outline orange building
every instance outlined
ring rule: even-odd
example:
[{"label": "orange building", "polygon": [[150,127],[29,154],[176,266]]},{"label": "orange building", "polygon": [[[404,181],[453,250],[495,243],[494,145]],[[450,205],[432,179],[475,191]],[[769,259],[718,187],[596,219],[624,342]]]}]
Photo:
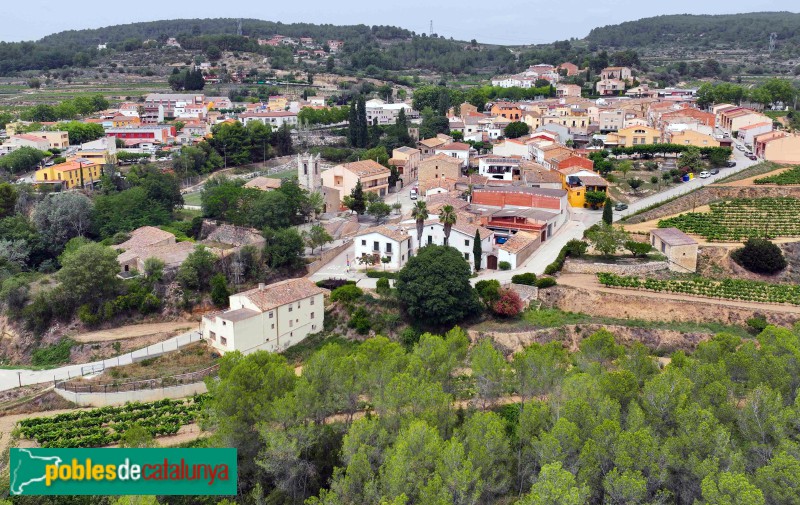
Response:
[{"label": "orange building", "polygon": [[518,104],[507,102],[498,102],[492,105],[491,112],[491,116],[501,117],[513,121],[520,121],[523,113]]}]

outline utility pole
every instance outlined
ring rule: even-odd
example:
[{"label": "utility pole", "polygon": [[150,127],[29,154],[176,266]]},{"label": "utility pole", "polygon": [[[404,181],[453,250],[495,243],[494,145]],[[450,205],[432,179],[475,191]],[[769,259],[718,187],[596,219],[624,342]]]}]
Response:
[{"label": "utility pole", "polygon": [[434,21],[430,20],[429,35],[430,36],[434,35],[433,34],[433,22]]}]

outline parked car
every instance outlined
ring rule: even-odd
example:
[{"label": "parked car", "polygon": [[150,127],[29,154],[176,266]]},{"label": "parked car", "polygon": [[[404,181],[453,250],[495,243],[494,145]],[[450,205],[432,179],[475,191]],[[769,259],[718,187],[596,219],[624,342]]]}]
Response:
[{"label": "parked car", "polygon": [[412,188],[410,192],[409,197],[412,200],[417,200],[418,196],[417,190],[414,188]]},{"label": "parked car", "polygon": [[624,203],[618,203],[614,205],[614,210],[618,211],[622,211],[628,209],[628,205]]},{"label": "parked car", "polygon": [[737,144],[736,147],[736,149],[740,151],[744,151],[744,149],[741,145]]},{"label": "parked car", "polygon": [[720,173],[720,172],[718,168],[715,168],[710,171],[711,176],[712,175],[716,175]]},{"label": "parked car", "polygon": [[711,174],[707,171],[701,171],[699,175],[700,178],[706,178],[710,177]]},{"label": "parked car", "polygon": [[752,160],[757,160],[757,158],[753,153],[746,155],[746,157]]},{"label": "parked car", "polygon": [[729,161],[726,163],[726,167],[731,168],[736,166],[736,162],[734,161]]}]

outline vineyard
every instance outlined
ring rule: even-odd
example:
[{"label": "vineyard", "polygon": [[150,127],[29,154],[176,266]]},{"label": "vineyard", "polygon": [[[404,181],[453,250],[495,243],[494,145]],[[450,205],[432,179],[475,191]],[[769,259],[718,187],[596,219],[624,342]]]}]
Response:
[{"label": "vineyard", "polygon": [[756,179],[753,182],[760,185],[764,184],[785,185],[796,185],[800,184],[800,167],[795,167],[791,169],[775,175]]},{"label": "vineyard", "polygon": [[645,279],[632,276],[621,276],[609,273],[597,273],[598,282],[606,286],[611,287],[651,290],[649,291],[674,293],[715,298],[767,303],[786,303],[794,305],[800,305],[800,285],[780,284],[774,284],[757,281],[735,279],[715,280],[699,278],[684,280],[673,280]]},{"label": "vineyard", "polygon": [[659,221],[658,228],[675,227],[685,232],[701,235],[711,241],[743,241],[751,237],[773,239],[779,237],[800,237],[800,199],[787,197],[741,199],[712,203],[710,213],[688,213]]},{"label": "vineyard", "polygon": [[19,422],[21,436],[36,441],[42,448],[79,448],[104,446],[118,442],[125,431],[135,424],[142,426],[154,436],[176,435],[181,426],[193,423],[207,396],[200,395],[186,401],[166,399],[149,403],[132,403],[118,407],[104,407],[91,410],[66,413],[54,416],[26,419]]}]

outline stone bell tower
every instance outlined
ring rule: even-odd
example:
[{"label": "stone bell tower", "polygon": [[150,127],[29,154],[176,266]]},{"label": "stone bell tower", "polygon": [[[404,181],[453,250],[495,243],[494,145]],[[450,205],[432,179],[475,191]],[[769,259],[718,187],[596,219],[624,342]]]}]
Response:
[{"label": "stone bell tower", "polygon": [[317,191],[321,186],[321,178],[320,157],[319,153],[315,156],[306,152],[302,154],[298,154],[297,160],[298,178],[299,185],[309,191]]}]

